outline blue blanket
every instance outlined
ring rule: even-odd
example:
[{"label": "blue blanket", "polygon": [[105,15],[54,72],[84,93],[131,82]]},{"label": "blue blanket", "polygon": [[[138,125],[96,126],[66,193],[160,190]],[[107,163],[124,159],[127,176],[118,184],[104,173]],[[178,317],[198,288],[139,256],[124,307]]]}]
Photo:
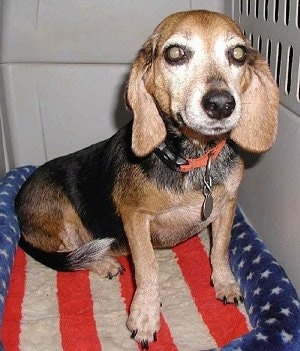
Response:
[{"label": "blue blanket", "polygon": [[[230,265],[235,276],[240,285],[245,300],[245,304],[253,330],[218,350],[227,351],[300,351],[300,303],[295,290],[283,269],[268,251],[256,232],[245,220],[239,208],[237,208],[232,233],[232,237],[230,245]],[[2,320],[3,312],[10,274],[20,234],[17,220],[14,210],[14,199],[23,182],[33,173],[36,168],[32,166],[26,166],[11,171],[0,181],[0,321]],[[5,349],[0,343],[0,351]],[[209,351],[217,351],[216,348]]]}]

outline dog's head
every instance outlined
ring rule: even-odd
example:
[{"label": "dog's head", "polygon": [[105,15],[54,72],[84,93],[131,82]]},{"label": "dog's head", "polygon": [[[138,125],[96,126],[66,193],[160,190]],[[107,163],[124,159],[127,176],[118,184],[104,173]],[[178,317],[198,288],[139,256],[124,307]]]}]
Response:
[{"label": "dog's head", "polygon": [[240,147],[253,152],[263,152],[269,149],[275,140],[277,128],[278,90],[265,60],[250,44],[236,24],[229,18],[220,14],[200,10],[173,14],[162,21],[140,51],[133,65],[127,88],[126,99],[134,114],[132,141],[132,148],[137,156],[146,156],[166,138],[166,128],[160,114],[168,116],[183,130],[190,131],[192,135],[219,136],[227,133]]}]

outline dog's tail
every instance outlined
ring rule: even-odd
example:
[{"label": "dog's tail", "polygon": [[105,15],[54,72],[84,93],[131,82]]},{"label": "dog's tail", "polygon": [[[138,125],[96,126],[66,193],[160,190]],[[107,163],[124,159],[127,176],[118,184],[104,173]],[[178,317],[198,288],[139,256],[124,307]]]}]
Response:
[{"label": "dog's tail", "polygon": [[37,261],[43,264],[48,267],[58,271],[71,271],[89,269],[93,262],[101,260],[109,250],[114,240],[113,238],[98,239],[90,242],[77,249],[73,251],[65,252],[47,252],[40,249],[36,248],[26,241],[22,235],[18,245],[29,255]]}]

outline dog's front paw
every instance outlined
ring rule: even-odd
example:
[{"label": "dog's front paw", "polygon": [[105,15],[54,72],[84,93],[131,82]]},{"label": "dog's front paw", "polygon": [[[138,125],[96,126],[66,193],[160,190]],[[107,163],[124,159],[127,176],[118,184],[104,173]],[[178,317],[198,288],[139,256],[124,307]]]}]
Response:
[{"label": "dog's front paw", "polygon": [[149,302],[146,296],[142,297],[135,297],[131,305],[130,314],[127,321],[127,327],[132,333],[130,337],[141,343],[142,349],[148,350],[149,346],[149,342],[156,341],[156,336],[158,331],[160,327],[160,304],[158,298],[154,302]]},{"label": "dog's front paw", "polygon": [[224,304],[231,303],[235,303],[233,304],[238,305],[239,302],[243,302],[243,298],[241,294],[240,289],[236,281],[234,280],[223,282],[225,281],[213,281],[214,287],[216,294],[217,299],[222,300]]}]

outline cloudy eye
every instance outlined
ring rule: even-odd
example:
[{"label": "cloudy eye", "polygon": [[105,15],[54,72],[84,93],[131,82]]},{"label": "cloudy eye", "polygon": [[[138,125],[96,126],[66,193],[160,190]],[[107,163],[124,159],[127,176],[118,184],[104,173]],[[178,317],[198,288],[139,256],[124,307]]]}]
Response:
[{"label": "cloudy eye", "polygon": [[173,45],[171,46],[166,48],[164,54],[166,61],[170,64],[181,64],[185,62],[187,58],[187,54],[183,48],[179,46]]},{"label": "cloudy eye", "polygon": [[229,56],[230,60],[234,62],[235,64],[242,65],[245,63],[247,55],[246,47],[241,45],[238,45],[230,50]]}]

